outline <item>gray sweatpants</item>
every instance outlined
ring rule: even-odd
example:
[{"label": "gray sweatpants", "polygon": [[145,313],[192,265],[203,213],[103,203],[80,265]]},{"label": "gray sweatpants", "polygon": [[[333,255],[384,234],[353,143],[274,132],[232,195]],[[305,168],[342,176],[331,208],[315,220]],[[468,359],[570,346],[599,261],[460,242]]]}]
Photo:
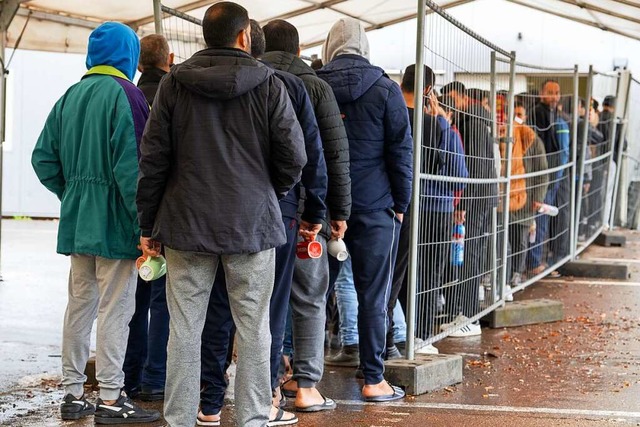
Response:
[{"label": "gray sweatpants", "polygon": [[292,312],[293,338],[295,353],[294,373],[293,377],[299,387],[308,388],[314,387],[322,379],[324,364],[324,337],[326,314],[326,295],[329,284],[329,269],[326,239],[319,234],[316,239],[323,244],[323,252],[321,257],[317,259],[302,259],[296,258],[291,293],[290,304]]},{"label": "gray sweatpants", "polygon": [[68,303],[64,319],[62,353],[63,386],[66,392],[80,398],[83,394],[83,386],[87,378],[84,373],[90,350],[90,338],[93,322],[97,318],[96,375],[100,389],[100,397],[104,400],[113,400],[117,399],[124,384],[124,374],[122,370],[129,331],[128,325],[135,309],[136,271],[134,260],[118,260],[86,255],[72,254],[68,290]]},{"label": "gray sweatpants", "polygon": [[170,332],[167,355],[167,377],[165,391],[164,417],[170,427],[191,427],[195,425],[200,394],[201,340],[209,299],[219,262],[224,268],[231,312],[237,329],[238,362],[235,387],[235,403],[238,425],[244,427],[263,427],[268,423],[271,405],[270,368],[270,354],[271,338],[269,324],[269,304],[275,276],[275,248],[254,254],[224,255],[179,251],[166,248],[167,269],[168,273],[166,293],[170,319]]}]

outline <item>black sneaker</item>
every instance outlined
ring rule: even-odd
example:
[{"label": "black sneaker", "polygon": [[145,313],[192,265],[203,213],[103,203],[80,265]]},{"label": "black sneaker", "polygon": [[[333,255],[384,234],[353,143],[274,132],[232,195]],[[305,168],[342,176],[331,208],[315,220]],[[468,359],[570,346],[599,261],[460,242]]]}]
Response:
[{"label": "black sneaker", "polygon": [[329,356],[325,358],[325,364],[329,366],[356,367],[359,365],[360,361],[359,348],[358,344],[353,345],[348,345],[344,346],[340,352],[334,356]]},{"label": "black sneaker", "polygon": [[124,392],[113,405],[105,405],[102,399],[98,399],[96,403],[96,407],[94,419],[96,424],[117,424],[140,423],[144,423],[156,421],[161,417],[159,411],[148,411],[139,407],[128,398]]},{"label": "black sneaker", "polygon": [[71,394],[68,394],[64,397],[63,402],[60,406],[60,412],[62,420],[77,420],[83,417],[93,415],[95,411],[95,407],[84,398],[84,394],[79,400]]}]

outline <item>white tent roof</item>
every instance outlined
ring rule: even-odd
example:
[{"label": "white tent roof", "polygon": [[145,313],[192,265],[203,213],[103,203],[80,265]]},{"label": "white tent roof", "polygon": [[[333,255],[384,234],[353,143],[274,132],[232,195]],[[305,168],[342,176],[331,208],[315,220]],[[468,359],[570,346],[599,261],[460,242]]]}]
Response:
[{"label": "white tent roof", "polygon": [[[6,46],[13,47],[23,32],[19,47],[25,49],[67,52],[85,52],[89,32],[102,22],[109,20],[121,21],[130,25],[141,34],[153,33],[153,0],[0,0],[0,15],[11,15],[10,7],[19,5],[16,15],[8,29]],[[416,18],[416,0],[235,0],[249,10],[251,17],[263,23],[275,18],[287,19],[299,29],[301,42],[304,47],[316,46],[322,42],[330,27],[339,17],[349,16],[360,19],[369,31]],[[526,7],[546,12],[635,39],[640,40],[640,0],[504,0]],[[205,10],[214,0],[189,1],[179,0],[164,0],[163,5],[179,10],[197,18],[202,18]],[[468,3],[475,0],[437,0],[438,4],[445,9]]]}]

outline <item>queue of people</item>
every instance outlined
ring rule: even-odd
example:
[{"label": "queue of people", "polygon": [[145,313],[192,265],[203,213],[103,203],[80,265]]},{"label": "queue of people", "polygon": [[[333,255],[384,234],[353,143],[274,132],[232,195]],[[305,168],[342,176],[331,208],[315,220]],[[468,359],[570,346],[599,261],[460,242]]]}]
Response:
[{"label": "queue of people", "polygon": [[[545,80],[536,103],[529,107],[531,94],[521,94],[514,105],[513,144],[507,144],[504,118],[494,135],[489,94],[456,81],[437,89],[434,71],[425,66],[424,88],[414,88],[415,64],[406,68],[400,86],[369,60],[370,50],[365,30],[358,21],[345,17],[333,25],[324,44],[322,61],[309,65],[300,56],[298,29],[282,19],[261,27],[240,4],[219,1],[205,12],[202,29],[207,48],[177,65],[166,39],[156,34],[139,39],[129,27],[112,21],[95,28],[89,39],[86,75],[55,104],[34,149],[32,163],[39,180],[62,201],[57,251],[71,257],[67,310],[64,321],[62,361],[65,396],[59,411],[64,421],[93,415],[97,424],[156,422],[161,414],[141,408],[134,400],[164,401],[164,418],[168,426],[220,426],[233,350],[238,350],[235,390],[236,421],[240,426],[291,425],[299,422],[296,414],[334,410],[337,402],[319,390],[325,364],[357,368],[363,401],[376,403],[403,399],[403,389],[384,380],[384,361],[404,356],[406,338],[406,312],[411,202],[420,204],[417,337],[421,353],[438,353],[430,341],[442,331],[455,338],[481,335],[480,324],[469,320],[481,311],[493,212],[510,212],[508,248],[508,298],[524,277],[536,275],[567,253],[568,237],[568,208],[555,217],[537,214],[543,205],[564,206],[570,195],[566,168],[544,173],[570,160],[570,123],[557,80]],[[97,317],[96,375],[100,391],[96,404],[89,402],[83,390],[92,324]],[[415,95],[425,97],[421,171],[413,170],[413,129]],[[167,275],[147,283],[138,276],[136,258],[165,256]],[[507,147],[511,147],[511,188],[506,206],[497,177],[506,175]],[[326,325],[340,337],[337,353],[325,355]],[[429,176],[420,182],[420,200],[411,200],[413,175],[418,171]],[[464,258],[451,252],[452,237],[461,233],[465,242]],[[589,146],[606,132],[590,119]],[[580,100],[580,117],[587,118],[586,105]],[[137,88],[132,82],[137,68],[141,73]]]}]

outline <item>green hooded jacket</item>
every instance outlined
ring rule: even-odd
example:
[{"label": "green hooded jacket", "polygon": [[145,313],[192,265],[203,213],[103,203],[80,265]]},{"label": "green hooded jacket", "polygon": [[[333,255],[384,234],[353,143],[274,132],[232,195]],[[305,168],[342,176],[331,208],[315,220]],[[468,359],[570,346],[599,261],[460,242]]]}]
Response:
[{"label": "green hooded jacket", "polygon": [[[139,43],[135,33],[121,24],[107,23],[95,30],[90,37],[87,64],[89,70],[80,82],[71,87],[57,102],[50,113],[32,154],[32,165],[41,183],[61,200],[61,205],[57,252],[63,254],[84,254],[113,259],[135,259],[141,254],[137,248],[140,234],[135,200],[138,170],[138,147],[149,112],[149,107],[143,94],[130,80],[134,75],[139,53]],[[115,38],[120,40],[119,49],[109,47]]]}]

